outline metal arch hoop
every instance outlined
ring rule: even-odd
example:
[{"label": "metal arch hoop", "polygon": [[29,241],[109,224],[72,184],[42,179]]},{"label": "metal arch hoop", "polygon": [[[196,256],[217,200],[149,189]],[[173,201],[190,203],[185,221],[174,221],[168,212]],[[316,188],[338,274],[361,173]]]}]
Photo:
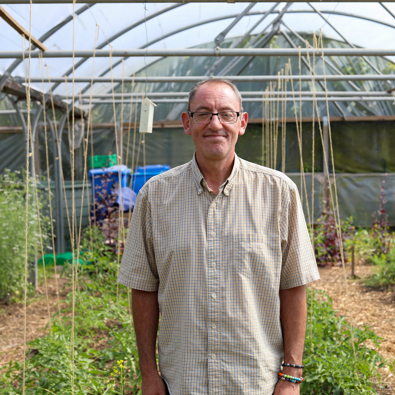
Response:
[{"label": "metal arch hoop", "polygon": [[[73,20],[73,14],[70,14],[59,23],[53,27],[41,36],[38,40],[44,42],[55,33],[71,21]],[[22,61],[22,59],[15,59],[15,61],[9,66],[0,79],[0,91],[1,91],[8,76]],[[76,15],[80,15],[87,10],[96,4],[86,4],[79,8],[75,13]]]}]

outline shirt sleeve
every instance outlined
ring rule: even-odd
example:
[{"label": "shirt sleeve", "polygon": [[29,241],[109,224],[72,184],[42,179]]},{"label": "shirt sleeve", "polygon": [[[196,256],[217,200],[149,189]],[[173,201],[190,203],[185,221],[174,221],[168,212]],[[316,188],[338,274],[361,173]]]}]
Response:
[{"label": "shirt sleeve", "polygon": [[140,290],[152,292],[158,290],[159,279],[155,259],[152,234],[151,211],[148,197],[149,191],[147,183],[139,192],[132,217],[119,273],[118,282],[131,288]]},{"label": "shirt sleeve", "polygon": [[296,186],[293,182],[285,196],[287,196],[283,205],[283,211],[281,221],[282,241],[283,251],[282,268],[280,284],[280,289],[287,289],[299,286],[304,285],[320,278],[315,257],[307,227],[298,191]]}]

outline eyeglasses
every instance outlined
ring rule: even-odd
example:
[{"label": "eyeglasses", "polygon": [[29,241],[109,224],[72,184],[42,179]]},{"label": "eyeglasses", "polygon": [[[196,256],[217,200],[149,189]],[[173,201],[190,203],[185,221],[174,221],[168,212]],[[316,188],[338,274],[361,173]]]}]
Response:
[{"label": "eyeglasses", "polygon": [[188,111],[194,122],[194,123],[199,124],[208,124],[211,122],[212,118],[214,115],[218,116],[219,121],[224,124],[231,124],[236,123],[237,119],[241,113],[242,112],[230,111],[225,111],[217,113],[201,112],[192,112]]}]

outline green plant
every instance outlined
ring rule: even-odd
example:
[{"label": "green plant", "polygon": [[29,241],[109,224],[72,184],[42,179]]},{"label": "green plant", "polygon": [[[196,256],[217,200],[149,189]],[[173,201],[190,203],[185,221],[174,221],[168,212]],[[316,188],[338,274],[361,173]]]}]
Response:
[{"label": "green plant", "polygon": [[[0,231],[0,299],[13,297],[18,299],[18,294],[22,294],[24,286],[25,259],[26,251],[25,247],[27,242],[27,256],[28,262],[33,262],[35,255],[39,254],[40,244],[40,232],[38,224],[39,219],[37,207],[40,209],[41,231],[46,241],[46,234],[49,227],[49,219],[44,214],[44,208],[46,204],[46,200],[43,196],[39,195],[38,202],[33,189],[33,184],[29,186],[29,194],[23,181],[25,177],[25,172],[13,172],[6,170],[4,174],[0,175],[0,221],[2,225]],[[26,235],[26,198],[29,197],[28,214],[27,222],[28,226],[28,230]]]},{"label": "green plant", "polygon": [[395,285],[395,249],[393,248],[389,250],[387,255],[382,254],[380,255],[374,255],[370,258],[373,263],[378,266],[375,269],[375,273],[373,274],[365,280],[365,284],[369,286],[380,287],[387,287],[389,288]]},{"label": "green plant", "polygon": [[352,237],[355,229],[352,224],[352,217],[346,220],[341,222],[341,238],[342,242],[341,244],[338,236],[338,232],[333,214],[329,209],[325,209],[314,227],[314,244],[315,254],[318,265],[323,266],[330,264],[331,265],[341,265],[341,245],[343,248],[343,255],[345,263],[348,259],[347,249],[348,243],[345,242]]},{"label": "green plant", "polygon": [[368,340],[372,342],[377,350],[379,346],[379,338],[365,325],[363,329],[359,328],[354,328],[342,317],[338,317],[333,309],[331,299],[322,291],[313,291],[308,288],[308,304],[311,315],[308,321],[307,334],[305,345],[304,361],[305,369],[305,381],[301,386],[301,394],[308,395],[335,394],[339,395],[358,394],[376,394],[372,382],[372,377],[380,378],[377,368],[384,367],[387,363],[376,350],[365,346]]},{"label": "green plant", "polygon": [[376,255],[388,254],[390,246],[391,240],[388,230],[388,216],[384,207],[387,202],[385,198],[386,194],[385,189],[385,180],[386,174],[382,180],[380,191],[379,200],[380,200],[379,209],[373,213],[374,220],[372,226],[373,244]]}]

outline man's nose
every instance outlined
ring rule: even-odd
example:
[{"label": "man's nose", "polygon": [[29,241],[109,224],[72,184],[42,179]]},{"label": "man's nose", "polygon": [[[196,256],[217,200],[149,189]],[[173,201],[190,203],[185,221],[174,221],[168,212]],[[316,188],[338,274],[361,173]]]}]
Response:
[{"label": "man's nose", "polygon": [[213,129],[213,128],[217,130],[222,128],[222,123],[220,121],[219,114],[212,114],[209,124],[210,128]]}]

